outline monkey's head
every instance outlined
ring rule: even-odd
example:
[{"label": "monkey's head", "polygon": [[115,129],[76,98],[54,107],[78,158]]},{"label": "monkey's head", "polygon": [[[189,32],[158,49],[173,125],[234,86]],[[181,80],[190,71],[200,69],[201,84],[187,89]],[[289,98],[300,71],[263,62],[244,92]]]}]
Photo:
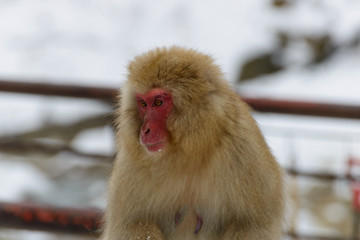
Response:
[{"label": "monkey's head", "polygon": [[[198,141],[202,141],[203,147],[209,139],[201,139],[200,131],[207,131],[207,137],[215,126],[213,114],[222,115],[219,111],[220,102],[218,97],[223,89],[228,87],[219,68],[215,65],[210,57],[193,50],[189,50],[178,47],[156,49],[136,57],[129,65],[128,80],[122,93],[121,114],[126,112],[127,124],[137,125],[129,135],[137,135],[137,141],[149,152],[158,152],[171,147],[181,148],[185,151],[196,147]],[[125,129],[130,127],[124,125]]]}]

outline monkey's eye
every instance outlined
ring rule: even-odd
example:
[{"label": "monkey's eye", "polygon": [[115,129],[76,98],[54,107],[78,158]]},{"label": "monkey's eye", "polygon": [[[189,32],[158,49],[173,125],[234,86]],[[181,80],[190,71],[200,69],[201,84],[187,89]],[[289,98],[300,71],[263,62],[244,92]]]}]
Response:
[{"label": "monkey's eye", "polygon": [[156,99],[154,103],[155,106],[161,106],[163,102],[164,101],[162,101],[158,99]]},{"label": "monkey's eye", "polygon": [[143,100],[142,99],[139,103],[141,107],[146,107],[147,105],[145,101]]}]

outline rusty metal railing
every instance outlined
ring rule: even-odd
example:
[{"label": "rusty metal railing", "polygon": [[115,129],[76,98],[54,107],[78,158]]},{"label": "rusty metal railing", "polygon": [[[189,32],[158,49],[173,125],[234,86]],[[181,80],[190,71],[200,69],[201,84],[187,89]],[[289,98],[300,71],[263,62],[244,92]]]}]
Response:
[{"label": "rusty metal railing", "polygon": [[71,97],[80,98],[88,98],[97,100],[101,100],[110,102],[114,100],[118,94],[118,90],[113,88],[96,87],[92,87],[76,85],[61,85],[57,84],[37,83],[31,83],[19,81],[3,80],[0,79],[0,91],[6,92],[21,93],[33,94],[51,96]]},{"label": "rusty metal railing", "polygon": [[95,233],[99,228],[101,224],[101,210],[93,209],[62,208],[50,206],[43,206],[25,203],[8,203],[0,202],[0,223],[1,227],[5,227],[18,229],[35,230],[39,230],[57,232],[77,233],[81,234],[88,233]]},{"label": "rusty metal railing", "polygon": [[[314,116],[333,117],[355,119],[360,119],[360,106],[345,105],[324,103],[319,103],[300,101],[277,100],[264,98],[258,98],[242,97],[244,101],[248,103],[254,110],[261,112],[266,112],[292,114]],[[0,91],[7,92],[25,93],[32,94],[38,94],[52,96],[58,96],[82,98],[87,98],[107,101],[110,102],[114,102],[119,92],[119,89],[112,88],[94,87],[71,85],[64,85],[40,83],[29,83],[18,81],[0,80]]]}]

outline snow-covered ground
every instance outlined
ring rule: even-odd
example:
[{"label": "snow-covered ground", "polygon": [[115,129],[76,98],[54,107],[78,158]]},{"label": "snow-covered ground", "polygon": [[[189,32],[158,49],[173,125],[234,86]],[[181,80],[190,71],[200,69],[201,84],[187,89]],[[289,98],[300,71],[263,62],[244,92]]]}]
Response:
[{"label": "snow-covered ground", "polygon": [[[246,95],[360,105],[360,47],[341,49],[329,60],[314,67],[306,67],[312,56],[310,47],[300,40],[293,41],[287,48],[282,60],[286,70],[235,86],[240,66],[251,57],[270,51],[278,46],[278,32],[286,32],[296,39],[303,35],[318,36],[327,33],[336,45],[348,45],[360,32],[360,1],[352,0],[331,1],[325,0],[300,1],[289,0],[287,6],[280,8],[273,7],[271,1],[255,0],[227,0],[223,1],[207,0],[181,0],[167,1],[115,0],[101,1],[89,0],[18,1],[0,0],[0,78],[20,78],[30,82],[36,81],[111,87],[119,87],[124,80],[128,61],[136,55],[155,47],[177,45],[193,48],[212,55],[239,92]],[[285,167],[290,165],[289,159],[296,154],[298,168],[308,170],[324,170],[343,174],[347,157],[353,155],[360,157],[360,121],[286,116],[271,114],[254,114],[264,132],[276,156]],[[112,112],[111,106],[94,101],[4,93],[0,92],[0,137],[9,136],[50,124],[71,123],[86,117]],[[34,192],[42,199],[46,194],[54,193],[53,201],[67,206],[66,196],[60,197],[52,191],[56,177],[52,179],[39,169],[18,159],[1,154],[0,159],[0,175],[3,181],[0,185],[0,200],[22,201],[25,193]],[[72,147],[83,152],[110,155],[113,147],[113,136],[110,128],[96,128],[77,135],[72,141]],[[60,163],[63,155],[52,161],[62,168],[63,174],[70,168],[83,168],[84,163],[75,162],[66,167]],[[90,196],[98,194],[106,183],[95,182]],[[304,220],[299,228],[305,231],[319,233],[311,228]],[[101,199],[83,205],[92,206],[104,206]],[[79,204],[83,199],[71,201]],[[85,183],[78,185],[84,187]]]}]

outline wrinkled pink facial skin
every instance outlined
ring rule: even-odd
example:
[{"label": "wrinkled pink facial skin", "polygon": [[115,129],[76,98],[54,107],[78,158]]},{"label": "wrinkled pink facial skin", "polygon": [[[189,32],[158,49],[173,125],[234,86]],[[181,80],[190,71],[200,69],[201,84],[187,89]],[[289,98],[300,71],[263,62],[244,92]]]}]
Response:
[{"label": "wrinkled pink facial skin", "polygon": [[171,96],[169,92],[160,88],[155,88],[144,94],[135,94],[136,99],[140,116],[143,121],[140,132],[140,143],[150,152],[159,152],[166,147],[168,140],[168,132],[166,128],[166,121],[173,108],[173,104]]}]

